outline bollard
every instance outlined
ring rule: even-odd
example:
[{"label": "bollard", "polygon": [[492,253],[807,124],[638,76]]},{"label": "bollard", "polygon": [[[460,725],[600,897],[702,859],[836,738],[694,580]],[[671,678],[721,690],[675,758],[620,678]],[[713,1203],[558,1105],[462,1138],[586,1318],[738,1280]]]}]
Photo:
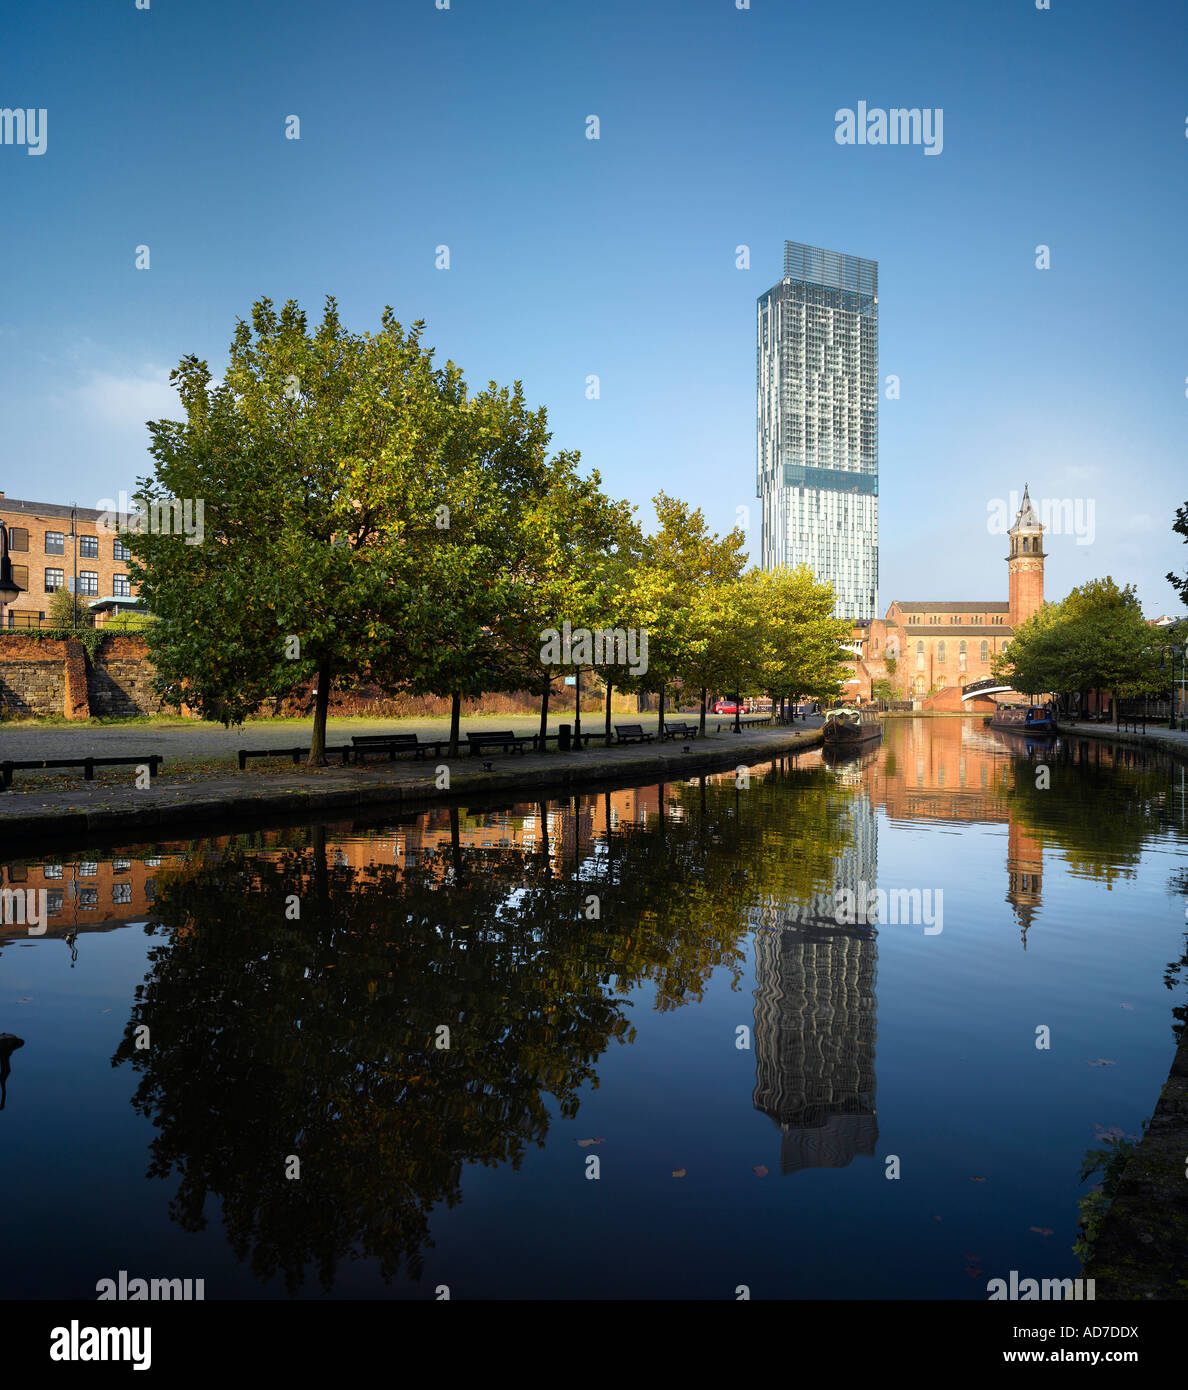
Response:
[{"label": "bollard", "polygon": [[560,724],[558,730],[558,751],[563,753],[571,751],[572,743],[572,727],[568,724]]}]

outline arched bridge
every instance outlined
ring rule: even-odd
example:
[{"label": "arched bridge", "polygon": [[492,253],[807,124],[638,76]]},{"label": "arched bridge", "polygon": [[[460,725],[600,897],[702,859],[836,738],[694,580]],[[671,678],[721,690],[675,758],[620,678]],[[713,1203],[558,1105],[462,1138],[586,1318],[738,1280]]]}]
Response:
[{"label": "arched bridge", "polygon": [[961,699],[965,701],[975,697],[992,696],[1000,693],[1013,692],[1013,687],[996,678],[989,677],[969,684],[963,689]]}]

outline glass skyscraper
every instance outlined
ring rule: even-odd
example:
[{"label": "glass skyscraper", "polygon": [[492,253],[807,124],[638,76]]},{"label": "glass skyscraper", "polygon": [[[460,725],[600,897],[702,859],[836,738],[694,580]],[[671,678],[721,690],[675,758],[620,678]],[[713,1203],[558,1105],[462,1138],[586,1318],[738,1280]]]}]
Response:
[{"label": "glass skyscraper", "polygon": [[837,617],[876,618],[878,575],[878,262],[791,241],[785,243],[784,278],[759,298],[757,307],[758,387],[757,495],[762,503],[761,566],[766,569],[804,564],[834,587]]}]

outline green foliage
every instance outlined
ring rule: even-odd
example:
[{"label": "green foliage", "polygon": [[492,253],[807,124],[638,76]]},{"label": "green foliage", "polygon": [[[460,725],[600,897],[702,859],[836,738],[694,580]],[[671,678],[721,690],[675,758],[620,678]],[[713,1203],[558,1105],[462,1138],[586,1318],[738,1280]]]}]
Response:
[{"label": "green foliage", "polygon": [[203,501],[206,542],[192,546],[176,535],[129,534],[130,573],[158,620],[148,633],[162,697],[229,724],[315,681],[319,690],[310,760],[321,761],[330,686],[363,673],[385,688],[466,697],[539,679],[539,641],[534,662],[526,637],[542,611],[562,601],[534,569],[545,546],[535,525],[552,494],[563,499],[558,527],[567,537],[604,503],[594,479],[577,479],[575,453],[549,458],[546,412],[527,409],[520,384],[470,394],[455,364],[435,368],[419,322],[406,332],[386,308],[377,334],[348,334],[330,297],[320,325],[310,331],[301,308],[289,301],[278,314],[267,299],[254,305],[251,323],[239,322],[223,382],[215,385],[206,363],[187,357],[172,374],[188,418],[150,424],[156,476],[140,483],[143,502],[170,497]]},{"label": "green foliage", "polygon": [[[1188,541],[1188,502],[1177,509],[1172,529],[1174,533],[1179,534],[1186,544]],[[1188,605],[1188,573],[1183,577],[1179,577],[1169,571],[1166,577],[1178,594],[1183,604]]]},{"label": "green foliage", "polygon": [[[1114,1196],[1126,1165],[1137,1149],[1136,1138],[1119,1134],[1106,1136],[1102,1147],[1089,1149],[1083,1158],[1080,1179],[1082,1183],[1099,1172],[1102,1176],[1101,1183],[1078,1201],[1079,1217],[1078,1235],[1072,1249],[1084,1264],[1090,1259],[1105,1215]],[[1149,1121],[1144,1121],[1143,1126],[1144,1132]]]},{"label": "green foliage", "polygon": [[76,630],[89,624],[91,616],[89,609],[81,597],[64,588],[59,588],[51,595],[48,607],[49,627],[56,632],[67,630]]},{"label": "green foliage", "polygon": [[1045,606],[1019,627],[1005,652],[997,654],[991,661],[992,674],[1027,694],[1097,689],[1128,695],[1154,693],[1167,688],[1169,677],[1166,667],[1167,634],[1146,624],[1132,585],[1120,590],[1110,577],[1077,587],[1060,603]]}]

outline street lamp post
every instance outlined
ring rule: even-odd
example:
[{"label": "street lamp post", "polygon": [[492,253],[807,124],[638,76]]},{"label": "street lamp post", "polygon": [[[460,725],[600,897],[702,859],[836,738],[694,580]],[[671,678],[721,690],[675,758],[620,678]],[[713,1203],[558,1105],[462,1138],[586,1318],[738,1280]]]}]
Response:
[{"label": "street lamp post", "polygon": [[3,607],[14,603],[23,590],[16,584],[9,555],[7,526],[0,520],[0,626],[3,626]]},{"label": "street lamp post", "polygon": [[71,627],[76,629],[77,623],[78,595],[78,544],[77,521],[77,505],[72,504],[72,527],[70,537],[72,542],[73,558],[72,618]]}]

